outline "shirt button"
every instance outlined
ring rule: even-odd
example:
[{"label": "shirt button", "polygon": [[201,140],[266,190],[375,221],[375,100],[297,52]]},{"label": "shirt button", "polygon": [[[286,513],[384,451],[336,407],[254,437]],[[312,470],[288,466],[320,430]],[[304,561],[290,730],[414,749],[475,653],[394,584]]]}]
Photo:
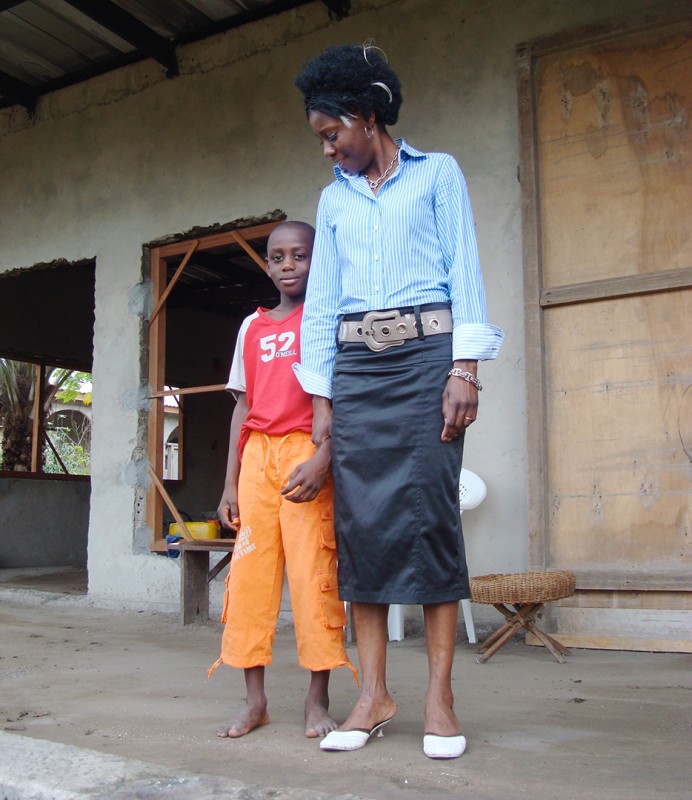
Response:
[{"label": "shirt button", "polygon": [[380,288],[379,286],[375,286],[374,289],[374,290],[377,294],[378,292],[379,294]]},{"label": "shirt button", "polygon": [[374,258],[375,260],[379,260],[379,255],[375,255]]}]

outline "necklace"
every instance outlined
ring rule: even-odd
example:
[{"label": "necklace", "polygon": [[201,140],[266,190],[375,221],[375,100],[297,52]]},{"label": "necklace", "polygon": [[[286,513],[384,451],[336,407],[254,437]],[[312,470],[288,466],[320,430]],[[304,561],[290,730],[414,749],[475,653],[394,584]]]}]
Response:
[{"label": "necklace", "polygon": [[383,182],[390,172],[399,158],[400,148],[398,148],[393,158],[385,170],[376,180],[372,180],[363,172],[364,176],[371,190],[376,190],[382,182]]}]

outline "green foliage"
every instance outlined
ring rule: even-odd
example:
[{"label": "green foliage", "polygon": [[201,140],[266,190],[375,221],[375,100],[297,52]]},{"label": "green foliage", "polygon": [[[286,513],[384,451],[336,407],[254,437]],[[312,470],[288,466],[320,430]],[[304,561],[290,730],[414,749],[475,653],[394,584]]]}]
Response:
[{"label": "green foliage", "polygon": [[[0,358],[0,470],[27,472],[31,470],[34,408],[34,400],[40,389],[39,382],[40,369],[32,363]],[[52,448],[47,444],[42,455],[46,465],[43,471],[50,473],[65,473],[60,464],[60,459],[70,474],[88,474],[90,470],[90,424],[76,423],[73,418],[67,426],[47,427],[47,431],[61,459],[56,458]],[[79,391],[91,379],[89,374],[61,368],[49,368],[44,371],[46,384],[43,388],[43,407],[41,411],[44,421],[56,403],[90,405],[92,393]]]},{"label": "green foliage", "polygon": [[92,401],[92,391],[86,392],[82,391],[84,384],[91,383],[91,374],[83,372],[56,369],[51,373],[50,382],[60,386],[55,396],[57,400],[63,403],[73,403],[78,400],[85,405],[90,405]]},{"label": "green foliage", "polygon": [[[90,452],[83,444],[72,439],[72,429],[59,427],[49,429],[48,434],[68,473],[74,475],[90,475]],[[44,451],[44,472],[50,474],[65,474],[65,471],[50,446],[46,444]]]}]

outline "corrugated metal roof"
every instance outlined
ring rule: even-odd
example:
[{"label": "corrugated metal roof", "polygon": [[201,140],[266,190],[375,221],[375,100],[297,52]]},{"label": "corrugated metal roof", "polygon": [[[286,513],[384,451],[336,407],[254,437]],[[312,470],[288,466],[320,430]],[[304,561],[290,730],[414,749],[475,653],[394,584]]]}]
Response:
[{"label": "corrugated metal roof", "polygon": [[[162,65],[168,76],[173,77],[179,73],[175,47],[287,9],[306,4],[315,0],[0,0],[0,108],[18,104],[33,110],[39,96],[145,58],[152,58]],[[320,0],[330,15],[339,19],[348,13],[351,0]]]}]

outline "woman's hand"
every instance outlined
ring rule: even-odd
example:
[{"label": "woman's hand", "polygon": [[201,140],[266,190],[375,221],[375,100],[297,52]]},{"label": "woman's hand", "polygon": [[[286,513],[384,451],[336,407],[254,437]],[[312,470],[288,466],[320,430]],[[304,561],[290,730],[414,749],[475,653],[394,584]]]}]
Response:
[{"label": "woman's hand", "polygon": [[325,441],[331,437],[332,423],[332,408],[331,403],[328,398],[317,396],[313,396],[313,410],[312,441],[316,448],[319,448]]},{"label": "woman's hand", "polygon": [[[478,406],[478,389],[465,379],[454,376],[449,376],[442,398],[442,412],[444,425],[441,437],[442,441],[449,442],[454,440],[476,419]],[[453,365],[476,376],[477,361],[456,361]]]}]

